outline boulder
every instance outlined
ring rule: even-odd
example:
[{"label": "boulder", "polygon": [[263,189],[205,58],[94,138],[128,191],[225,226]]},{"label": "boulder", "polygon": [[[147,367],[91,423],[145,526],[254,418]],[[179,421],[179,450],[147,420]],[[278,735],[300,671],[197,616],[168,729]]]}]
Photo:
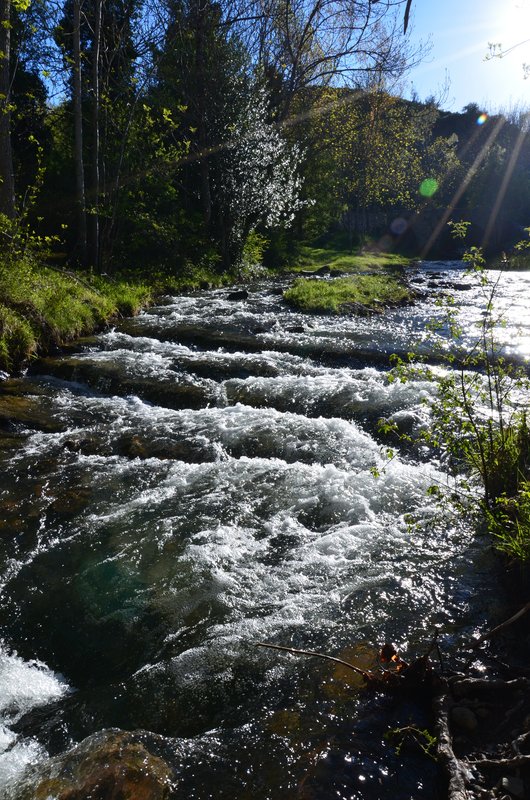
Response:
[{"label": "boulder", "polygon": [[10,800],[86,800],[112,800],[168,800],[171,790],[175,785],[175,770],[165,759],[171,752],[171,741],[155,734],[142,731],[127,732],[116,729],[106,729],[92,735],[64,754],[54,758],[42,765],[31,768],[11,791]]}]

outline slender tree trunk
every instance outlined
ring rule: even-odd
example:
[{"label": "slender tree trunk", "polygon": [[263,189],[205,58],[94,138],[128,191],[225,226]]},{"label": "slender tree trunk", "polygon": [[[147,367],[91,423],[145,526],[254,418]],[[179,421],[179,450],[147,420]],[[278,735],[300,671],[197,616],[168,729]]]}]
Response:
[{"label": "slender tree trunk", "polygon": [[90,218],[90,257],[91,263],[97,272],[100,268],[99,235],[99,207],[100,183],[100,64],[102,0],[96,0],[95,5],[94,33],[92,61],[92,147],[91,170],[91,204],[92,212]]},{"label": "slender tree trunk", "polygon": [[78,239],[79,258],[82,264],[86,265],[87,230],[83,151],[82,91],[81,78],[80,22],[80,8],[81,0],[73,0],[73,49],[74,53],[73,76],[74,135],[74,153],[76,188],[75,192],[78,229],[77,233]]},{"label": "slender tree trunk", "polygon": [[206,114],[206,78],[204,66],[205,48],[205,28],[208,5],[207,0],[195,0],[195,55],[196,89],[197,129],[199,150],[200,186],[200,192],[203,216],[206,227],[210,228],[212,213],[208,152],[209,148]]},{"label": "slender tree trunk", "polygon": [[10,109],[11,97],[11,81],[10,60],[11,38],[11,0],[1,0],[0,5],[0,182],[0,211],[10,218],[15,218],[15,200],[11,137],[11,113]]}]

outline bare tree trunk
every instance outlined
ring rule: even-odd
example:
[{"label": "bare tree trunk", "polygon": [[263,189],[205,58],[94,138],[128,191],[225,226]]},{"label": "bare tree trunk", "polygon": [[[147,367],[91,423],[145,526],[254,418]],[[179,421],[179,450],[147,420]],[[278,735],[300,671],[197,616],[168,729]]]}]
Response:
[{"label": "bare tree trunk", "polygon": [[73,76],[74,135],[74,153],[76,188],[75,192],[78,230],[77,232],[79,256],[81,262],[84,266],[86,262],[87,232],[86,227],[86,207],[84,173],[83,148],[82,94],[81,77],[80,23],[80,8],[81,0],[73,0],[73,49],[74,53]]},{"label": "bare tree trunk", "polygon": [[10,218],[15,218],[15,200],[11,137],[11,113],[10,109],[11,95],[10,51],[11,47],[11,0],[1,0],[0,5],[0,182],[0,211]]},{"label": "bare tree trunk", "polygon": [[95,270],[99,272],[100,264],[99,241],[99,206],[100,184],[100,122],[99,118],[100,110],[100,59],[101,37],[102,0],[96,0],[95,5],[94,33],[92,61],[92,99],[93,103],[92,114],[92,148],[91,171],[91,204],[92,212],[90,218],[90,260]]},{"label": "bare tree trunk", "polygon": [[204,221],[207,228],[210,226],[212,213],[208,152],[208,136],[206,114],[206,77],[204,68],[205,32],[206,17],[208,6],[207,0],[195,0],[195,53],[196,87],[197,127],[199,149],[200,185],[200,194]]}]

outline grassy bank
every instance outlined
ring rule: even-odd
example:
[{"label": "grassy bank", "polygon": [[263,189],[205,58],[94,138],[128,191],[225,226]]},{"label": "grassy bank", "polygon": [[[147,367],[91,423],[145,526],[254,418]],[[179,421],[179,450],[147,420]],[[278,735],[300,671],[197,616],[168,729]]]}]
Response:
[{"label": "grassy bank", "polygon": [[412,299],[411,293],[401,279],[388,273],[380,275],[358,275],[346,278],[339,278],[331,280],[318,280],[307,278],[300,278],[295,281],[292,287],[284,292],[284,298],[290,305],[304,312],[329,313],[341,314],[352,311],[375,310],[387,305],[394,305],[404,303]]},{"label": "grassy bank", "polygon": [[0,370],[11,372],[17,371],[32,357],[47,350],[51,346],[60,344],[95,330],[114,316],[135,314],[142,305],[149,301],[150,289],[145,284],[120,281],[107,281],[101,278],[93,278],[89,275],[58,271],[37,264],[31,259],[11,259],[6,263],[0,264]]},{"label": "grassy bank", "polygon": [[[109,280],[86,273],[57,270],[44,265],[32,254],[17,257],[8,252],[0,262],[0,370],[12,373],[17,371],[33,357],[63,343],[92,332],[114,317],[133,315],[154,296],[166,293],[175,293],[225,286],[245,278],[240,272],[232,274],[216,270],[214,266],[190,265],[175,276],[163,273],[150,275],[147,284],[143,275],[129,272],[126,280]],[[406,265],[408,259],[390,254],[368,253],[349,253],[338,241],[324,248],[303,245],[296,265],[288,268],[296,272],[318,270],[325,266],[329,272],[356,272],[355,277],[328,281],[298,280],[284,296],[292,305],[305,311],[346,312],[355,306],[374,309],[383,304],[399,303],[408,300],[408,291],[399,279],[388,274],[387,268]],[[380,271],[380,275],[363,275],[367,271]]]},{"label": "grassy bank", "polygon": [[293,272],[306,271],[315,271],[324,267],[329,267],[330,272],[354,272],[354,273],[406,266],[411,263],[411,259],[398,254],[373,251],[363,249],[353,252],[342,246],[339,240],[325,247],[306,245],[301,245],[295,261],[288,267]]}]

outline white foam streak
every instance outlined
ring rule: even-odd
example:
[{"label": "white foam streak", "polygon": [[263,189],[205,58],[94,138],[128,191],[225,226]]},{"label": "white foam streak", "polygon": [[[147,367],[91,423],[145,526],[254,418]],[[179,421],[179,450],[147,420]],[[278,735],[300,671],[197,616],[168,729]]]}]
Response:
[{"label": "white foam streak", "polygon": [[32,709],[40,707],[60,698],[68,691],[68,687],[62,677],[58,676],[39,661],[26,662],[15,654],[9,654],[0,649],[0,786],[5,787],[14,780],[21,776],[26,767],[46,757],[46,752],[38,742],[19,737],[9,729],[9,725],[15,722]]}]

